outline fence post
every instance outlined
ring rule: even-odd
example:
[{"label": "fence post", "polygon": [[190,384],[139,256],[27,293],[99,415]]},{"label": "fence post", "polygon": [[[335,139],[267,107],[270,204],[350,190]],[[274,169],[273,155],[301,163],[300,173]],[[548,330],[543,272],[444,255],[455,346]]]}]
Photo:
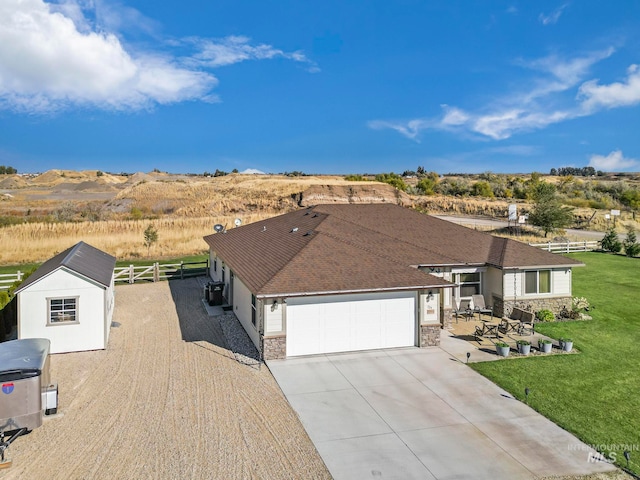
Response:
[{"label": "fence post", "polygon": [[155,262],[154,265],[153,280],[154,282],[158,282],[160,280],[159,263],[160,262]]},{"label": "fence post", "polygon": [[129,265],[129,283],[132,284],[134,283],[134,267],[133,265]]},{"label": "fence post", "polygon": [[21,281],[23,277],[23,272],[22,272],[18,270],[17,273],[17,281]]},{"label": "fence post", "polygon": [[185,262],[181,261],[180,264],[180,277],[182,281],[184,279],[183,272],[183,263]]},{"label": "fence post", "polygon": [[570,242],[567,242],[566,247],[566,253],[570,253]]},{"label": "fence post", "polygon": [[551,243],[549,240],[548,245],[548,251],[551,252]]}]

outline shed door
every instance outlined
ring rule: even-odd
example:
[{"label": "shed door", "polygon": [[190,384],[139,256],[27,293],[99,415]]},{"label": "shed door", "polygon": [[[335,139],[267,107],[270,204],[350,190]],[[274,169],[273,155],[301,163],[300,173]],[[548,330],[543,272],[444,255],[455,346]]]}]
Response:
[{"label": "shed door", "polygon": [[350,295],[299,298],[291,298],[287,300],[286,319],[286,334],[287,356],[292,356],[410,346],[416,345],[416,319],[415,292],[399,292],[397,293]]}]

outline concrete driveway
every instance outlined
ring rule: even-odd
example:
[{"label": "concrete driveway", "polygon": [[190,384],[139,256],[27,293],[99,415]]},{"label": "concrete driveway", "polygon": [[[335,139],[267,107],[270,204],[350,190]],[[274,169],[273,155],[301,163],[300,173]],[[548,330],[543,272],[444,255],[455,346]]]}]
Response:
[{"label": "concrete driveway", "polygon": [[425,349],[412,348],[307,357],[270,361],[268,365],[335,479],[395,478],[400,479],[525,479],[555,475],[576,475],[614,470],[605,462],[595,463],[588,461],[595,452],[571,435],[508,394],[442,349],[436,347]]}]

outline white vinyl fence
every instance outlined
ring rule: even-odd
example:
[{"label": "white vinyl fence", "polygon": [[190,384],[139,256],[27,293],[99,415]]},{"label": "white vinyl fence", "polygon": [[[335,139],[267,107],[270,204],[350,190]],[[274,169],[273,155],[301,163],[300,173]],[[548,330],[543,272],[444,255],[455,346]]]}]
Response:
[{"label": "white vinyl fence", "polygon": [[554,243],[550,242],[544,243],[530,243],[529,246],[537,247],[553,253],[564,253],[583,252],[596,250],[600,248],[600,241],[582,241],[580,242],[568,242]]},{"label": "white vinyl fence", "polygon": [[8,290],[16,281],[21,281],[24,275],[24,272],[18,271],[16,273],[8,274],[0,274],[0,291],[4,290]]},{"label": "white vinyl fence", "polygon": [[134,283],[137,281],[150,281],[154,282],[176,278],[181,279],[196,276],[200,276],[208,274],[209,265],[208,260],[200,262],[183,262],[175,264],[161,264],[157,262],[151,265],[141,266],[130,265],[126,267],[116,267],[114,270],[114,282],[119,282]]}]

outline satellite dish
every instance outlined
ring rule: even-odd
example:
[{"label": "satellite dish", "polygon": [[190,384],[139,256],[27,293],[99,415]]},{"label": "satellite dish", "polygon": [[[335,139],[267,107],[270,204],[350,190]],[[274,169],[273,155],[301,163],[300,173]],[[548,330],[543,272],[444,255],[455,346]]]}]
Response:
[{"label": "satellite dish", "polygon": [[238,227],[242,224],[242,222],[240,218],[236,218],[234,222],[235,226]]},{"label": "satellite dish", "polygon": [[221,224],[215,224],[213,228],[214,228],[215,231],[219,233],[223,231],[224,230],[224,226]]}]

